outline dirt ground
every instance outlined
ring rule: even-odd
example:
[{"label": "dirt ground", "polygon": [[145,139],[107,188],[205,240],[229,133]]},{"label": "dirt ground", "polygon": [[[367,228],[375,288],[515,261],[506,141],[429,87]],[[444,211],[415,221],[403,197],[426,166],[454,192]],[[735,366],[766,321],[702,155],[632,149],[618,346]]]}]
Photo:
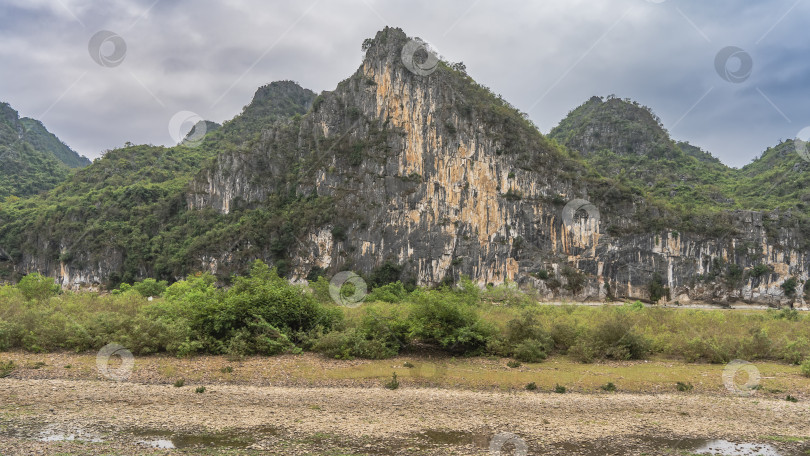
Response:
[{"label": "dirt ground", "polygon": [[[545,390],[502,389],[458,387],[436,377],[421,382],[406,376],[397,390],[386,389],[379,378],[349,377],[313,382],[295,372],[326,371],[332,364],[348,362],[324,360],[309,355],[254,359],[237,362],[216,356],[189,361],[166,357],[141,358],[127,381],[104,379],[94,367],[94,355],[2,353],[0,360],[14,359],[18,368],[0,380],[0,455],[260,454],[377,455],[503,455],[550,454],[580,455],[689,454],[707,440],[716,439],[755,444],[749,452],[715,454],[804,455],[810,448],[810,407],[802,389],[797,403],[765,392],[742,397],[709,387],[688,392],[667,391],[569,392],[558,394]],[[484,359],[473,368],[495,369]],[[348,364],[360,369],[370,362],[359,361]],[[174,387],[179,377],[189,382]],[[233,372],[221,372],[226,366],[233,366]]]}]

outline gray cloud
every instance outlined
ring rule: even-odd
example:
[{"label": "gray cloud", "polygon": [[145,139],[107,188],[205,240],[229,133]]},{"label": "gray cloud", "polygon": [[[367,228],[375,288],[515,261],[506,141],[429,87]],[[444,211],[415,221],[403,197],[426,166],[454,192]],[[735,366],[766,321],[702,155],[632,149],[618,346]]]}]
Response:
[{"label": "gray cloud", "polygon": [[[40,118],[50,130],[89,158],[127,142],[171,145],[167,124],[176,111],[188,110],[218,122],[232,118],[248,103],[257,87],[277,79],[292,79],[315,91],[330,90],[357,68],[361,61],[360,43],[386,25],[402,27],[408,34],[429,40],[450,61],[465,61],[469,74],[526,112],[547,133],[569,111],[593,95],[627,96],[653,108],[675,137],[705,148],[732,166],[742,166],[778,140],[790,138],[810,123],[803,97],[810,81],[809,42],[802,38],[810,4],[790,0],[744,5],[731,1],[670,0],[659,3],[641,0],[602,2],[566,0],[535,2],[480,0],[476,2],[394,1],[373,0],[288,2],[252,0],[215,1],[161,0],[94,2],[87,0],[6,0],[0,7],[0,100],[7,101],[24,115]],[[127,55],[121,65],[110,69],[98,65],[91,58],[86,47],[91,36],[101,29],[117,32],[127,43]],[[724,81],[714,70],[714,57],[720,49],[733,44],[750,53],[754,64],[751,76],[740,85]]]}]

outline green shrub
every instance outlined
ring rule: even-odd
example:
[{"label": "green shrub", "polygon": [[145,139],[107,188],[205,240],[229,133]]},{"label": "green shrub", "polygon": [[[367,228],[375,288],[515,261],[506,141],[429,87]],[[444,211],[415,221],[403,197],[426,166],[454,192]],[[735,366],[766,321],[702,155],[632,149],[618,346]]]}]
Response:
[{"label": "green shrub", "polygon": [[805,337],[798,337],[797,339],[791,340],[785,344],[785,347],[782,353],[782,359],[789,363],[799,365],[805,358],[810,358],[810,341]]},{"label": "green shrub", "polygon": [[383,265],[374,269],[369,276],[369,282],[371,286],[375,288],[398,282],[399,281],[403,270],[402,266],[396,264],[389,261],[386,261]]},{"label": "green shrub", "polygon": [[775,319],[784,319],[790,321],[798,321],[799,317],[798,311],[795,309],[784,307],[777,313],[774,316]]},{"label": "green shrub", "polygon": [[167,281],[157,281],[151,278],[148,278],[140,282],[136,283],[131,287],[134,289],[143,297],[154,297],[161,296],[167,288]]},{"label": "green shrub", "polygon": [[175,387],[180,388],[178,387],[183,387],[185,383],[185,380],[181,378],[181,379],[176,380],[173,385]]},{"label": "green shrub", "polygon": [[735,356],[744,359],[758,359],[771,357],[771,353],[773,345],[766,328],[749,328],[749,335],[739,342],[739,348]]},{"label": "green shrub", "polygon": [[578,270],[567,265],[561,270],[561,275],[566,278],[565,288],[570,291],[575,295],[581,291],[587,283],[587,278],[585,274]]},{"label": "green shrub", "polygon": [[801,371],[804,376],[809,377],[810,377],[810,358],[809,358],[803,362],[801,366]]},{"label": "green shrub", "polygon": [[686,392],[690,391],[694,388],[692,384],[689,382],[686,383],[679,381],[676,384],[676,389],[681,392]]},{"label": "green shrub", "polygon": [[542,280],[546,280],[549,278],[549,274],[547,270],[545,269],[539,269],[535,274],[536,277]]},{"label": "green shrub", "polygon": [[366,300],[368,302],[372,302],[379,301],[391,303],[401,303],[409,294],[401,282],[397,281],[396,282],[376,287],[367,295]]},{"label": "green shrub", "polygon": [[56,295],[61,291],[61,287],[55,283],[54,279],[42,275],[38,273],[31,273],[22,278],[17,285],[23,296],[27,300],[45,300]]},{"label": "green shrub", "polygon": [[630,321],[620,315],[616,315],[615,317],[603,322],[597,326],[595,333],[595,339],[602,349],[605,357],[616,359],[642,359],[646,357],[650,351],[649,342],[641,335],[634,330]]},{"label": "green shrub", "polygon": [[751,276],[757,278],[761,277],[771,272],[771,269],[769,265],[765,264],[756,264],[751,270]]},{"label": "green shrub", "polygon": [[517,368],[521,366],[522,364],[521,362],[513,360],[511,360],[507,362],[507,367],[512,368]]},{"label": "green shrub", "polygon": [[329,303],[334,304],[330,294],[330,284],[328,279],[323,276],[319,276],[314,282],[310,282],[310,288],[312,289],[313,295],[317,301],[323,304]]},{"label": "green shrub", "polygon": [[791,277],[783,282],[780,286],[784,291],[785,296],[791,297],[795,296],[796,288],[798,283],[796,277]]},{"label": "green shrub", "polygon": [[494,331],[491,326],[482,321],[471,303],[477,302],[477,289],[472,297],[469,290],[457,291],[420,291],[412,294],[414,305],[408,321],[411,329],[411,336],[421,340],[426,343],[433,344],[448,350],[461,353],[473,353],[480,352],[486,345]]},{"label": "green shrub", "polygon": [[400,384],[400,382],[398,381],[396,372],[394,372],[392,376],[392,379],[384,384],[385,388],[392,390],[395,390],[399,388]]},{"label": "green shrub", "polygon": [[9,376],[16,368],[14,361],[10,360],[5,362],[0,362],[0,378],[5,378]]},{"label": "green shrub", "polygon": [[669,288],[664,286],[665,282],[663,278],[660,273],[656,272],[652,275],[650,282],[648,284],[648,289],[650,296],[650,300],[654,303],[665,297],[668,301],[670,298],[670,293]]},{"label": "green shrub", "polygon": [[586,340],[582,339],[577,341],[574,345],[569,348],[567,352],[572,358],[582,363],[591,363],[597,356],[597,349],[590,343]]},{"label": "green shrub", "polygon": [[[193,331],[206,350],[213,353],[226,353],[234,355],[264,354],[271,355],[294,349],[292,337],[319,327],[326,329],[333,327],[343,317],[340,309],[334,307],[328,308],[321,304],[310,294],[280,277],[264,263],[258,260],[253,265],[249,276],[237,278],[232,288],[222,293],[213,293],[200,303],[190,303],[190,320]],[[173,286],[166,291],[168,300],[173,302],[174,296]]]},{"label": "green shrub", "polygon": [[567,391],[566,387],[558,384],[556,384],[554,388],[554,392],[559,394],[563,394]]},{"label": "green shrub", "polygon": [[226,354],[239,357],[254,355],[264,355],[269,356],[287,352],[294,351],[295,347],[287,335],[258,316],[255,321],[247,321],[244,326],[229,333],[227,340],[224,344]]},{"label": "green shrub", "polygon": [[312,349],[313,350],[331,358],[348,360],[356,357],[353,353],[354,341],[356,337],[354,328],[352,328],[345,330],[335,330],[317,337],[313,342]]},{"label": "green shrub", "polygon": [[637,300],[632,303],[625,303],[626,307],[632,310],[636,310],[636,311],[644,309],[644,306],[642,302],[638,300]]},{"label": "green shrub", "polygon": [[488,344],[488,351],[503,356],[510,356],[520,361],[527,362],[540,362],[547,358],[549,352],[554,345],[554,339],[542,327],[535,314],[530,311],[526,311],[519,317],[511,320],[507,323],[505,331],[499,336],[491,338]]},{"label": "green shrub", "polygon": [[531,382],[525,385],[525,389],[529,391],[534,391],[538,388],[535,382]]},{"label": "green shrub", "polygon": [[599,388],[603,390],[604,391],[609,392],[613,392],[617,391],[617,388],[613,382],[609,382]]},{"label": "green shrub", "polygon": [[200,386],[195,389],[195,393],[201,394],[205,392],[206,391],[206,387],[204,386]]},{"label": "green shrub", "polygon": [[547,358],[548,345],[541,341],[534,339],[527,339],[518,344],[515,348],[514,353],[514,357],[519,360],[524,362],[535,363],[541,362]]},{"label": "green shrub", "polygon": [[552,338],[555,349],[563,353],[567,353],[570,347],[576,344],[579,332],[578,328],[572,323],[555,323],[550,330],[550,335]]},{"label": "green shrub", "polygon": [[787,395],[786,397],[786,401],[795,403],[798,402],[798,399],[790,395]]},{"label": "green shrub", "polygon": [[396,314],[387,316],[382,315],[370,308],[366,308],[365,313],[357,326],[334,331],[318,337],[313,345],[313,349],[330,357],[341,359],[363,358],[368,359],[386,359],[397,355],[409,339],[409,329],[407,323]]}]

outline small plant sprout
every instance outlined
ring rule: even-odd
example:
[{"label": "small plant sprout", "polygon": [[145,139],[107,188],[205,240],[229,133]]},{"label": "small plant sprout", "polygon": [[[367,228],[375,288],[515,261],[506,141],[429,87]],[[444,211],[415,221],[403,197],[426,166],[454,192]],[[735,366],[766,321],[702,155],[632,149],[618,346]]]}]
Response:
[{"label": "small plant sprout", "polygon": [[389,389],[394,390],[398,389],[400,384],[397,378],[397,375],[395,371],[392,376],[392,379],[386,383],[384,384],[385,388]]},{"label": "small plant sprout", "polygon": [[603,391],[608,392],[614,392],[618,390],[613,382],[609,382],[600,387]]}]

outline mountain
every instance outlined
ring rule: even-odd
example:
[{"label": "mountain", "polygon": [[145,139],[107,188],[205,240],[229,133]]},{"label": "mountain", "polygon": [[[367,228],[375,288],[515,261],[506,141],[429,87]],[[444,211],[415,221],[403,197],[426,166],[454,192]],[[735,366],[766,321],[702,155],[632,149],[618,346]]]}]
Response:
[{"label": "mountain", "polygon": [[87,166],[91,163],[87,158],[80,156],[47,130],[39,121],[28,118],[20,118],[17,112],[6,103],[0,103],[0,199],[10,196],[24,197],[50,189],[66,179],[70,173],[70,169]]},{"label": "mountain", "polygon": [[111,285],[149,276],[173,281],[193,271],[210,270],[225,284],[258,257],[276,266],[283,275],[298,281],[348,269],[362,273],[375,285],[392,279],[419,285],[451,284],[465,274],[481,284],[513,281],[550,299],[593,299],[621,297],[655,300],[668,294],[676,300],[745,301],[774,304],[804,301],[800,293],[787,293],[781,285],[789,279],[808,280],[808,233],[798,210],[757,212],[746,206],[751,198],[734,190],[769,175],[765,166],[733,171],[700,149],[673,142],[650,110],[624,100],[594,98],[575,110],[546,138],[521,112],[467,75],[464,66],[431,57],[400,29],[386,28],[364,42],[365,58],[355,73],[331,90],[317,95],[289,80],[262,86],[242,113],[196,142],[169,148],[137,146],[112,151],[50,192],[0,207],[0,270],[12,279],[35,269],[53,276],[66,286]]},{"label": "mountain", "polygon": [[205,211],[187,211],[185,197],[190,180],[214,161],[218,151],[244,151],[250,149],[261,135],[263,125],[306,112],[316,95],[289,81],[280,81],[264,87],[243,113],[221,126],[206,121],[206,136],[172,148],[139,145],[112,150],[86,168],[79,170],[51,192],[12,204],[0,205],[0,275],[13,279],[31,270],[40,270],[59,277],[63,284],[114,284],[147,276],[174,278],[179,277],[200,266],[192,262],[188,249],[198,250],[201,236],[212,231],[222,221]]},{"label": "mountain", "polygon": [[712,211],[718,209],[738,209],[732,187],[737,174],[706,152],[685,143],[677,143],[671,139],[658,118],[650,109],[635,102],[612,97],[593,97],[585,103],[574,110],[551,131],[549,136],[570,149],[576,151],[601,174],[615,178],[627,185],[637,188],[648,196],[656,199],[669,206],[681,206],[688,211]]},{"label": "mountain", "polygon": [[679,215],[680,223],[669,219],[670,226],[694,231],[700,227],[691,223],[690,218],[710,218],[719,222],[723,232],[728,228],[723,220],[730,211],[760,211],[765,213],[764,222],[772,240],[780,229],[799,230],[802,248],[810,248],[810,204],[810,163],[799,154],[793,140],[785,141],[767,150],[758,158],[741,169],[727,167],[709,153],[687,143],[673,141],[655,114],[648,108],[632,101],[611,97],[594,97],[572,111],[550,133],[550,137],[578,154],[599,173],[611,177],[643,194],[645,198]]},{"label": "mountain", "polygon": [[786,141],[764,152],[762,156],[740,170],[726,166],[709,153],[687,143],[673,141],[657,117],[650,109],[635,102],[614,97],[593,97],[585,103],[571,112],[550,133],[550,137],[578,153],[601,174],[616,178],[627,185],[640,189],[666,206],[693,211],[715,212],[726,210],[790,211],[810,218],[810,164],[797,153],[793,140]]}]

